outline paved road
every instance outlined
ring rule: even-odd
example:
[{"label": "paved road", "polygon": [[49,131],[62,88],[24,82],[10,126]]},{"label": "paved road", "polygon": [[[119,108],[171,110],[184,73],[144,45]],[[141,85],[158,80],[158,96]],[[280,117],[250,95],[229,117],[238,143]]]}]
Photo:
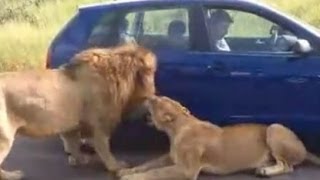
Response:
[{"label": "paved road", "polygon": [[[4,167],[10,170],[13,170],[18,168],[22,170],[26,173],[26,180],[71,180],[75,179],[80,180],[96,180],[109,179],[111,180],[116,179],[104,171],[102,165],[98,163],[92,165],[88,167],[73,168],[68,166],[66,162],[66,158],[62,150],[61,143],[58,138],[53,138],[37,140],[19,137],[18,138],[14,145],[13,149],[4,163]],[[306,164],[298,168],[297,168],[295,172],[289,175],[284,175],[272,178],[272,180],[315,180],[320,179],[320,168],[307,164]],[[129,162],[136,164],[148,159],[152,158],[158,155],[159,153],[128,152],[127,153],[119,152],[115,154],[120,158]],[[236,175],[220,177],[218,176],[201,176],[200,180],[207,180],[211,179],[220,180],[256,180],[261,179],[248,174],[236,174]]]}]

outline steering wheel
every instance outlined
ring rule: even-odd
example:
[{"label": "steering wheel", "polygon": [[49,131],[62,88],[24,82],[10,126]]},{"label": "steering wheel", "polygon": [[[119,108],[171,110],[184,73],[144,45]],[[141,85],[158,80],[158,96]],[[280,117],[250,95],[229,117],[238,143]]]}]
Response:
[{"label": "steering wheel", "polygon": [[270,30],[270,34],[271,34],[269,42],[270,48],[273,51],[279,51],[283,52],[290,51],[293,47],[296,42],[297,42],[298,38],[293,34],[276,25],[273,25]]},{"label": "steering wheel", "polygon": [[276,25],[274,25],[270,28],[270,32],[269,30],[271,36],[270,37],[269,44],[271,49],[276,45],[279,37],[279,33],[280,27]]}]

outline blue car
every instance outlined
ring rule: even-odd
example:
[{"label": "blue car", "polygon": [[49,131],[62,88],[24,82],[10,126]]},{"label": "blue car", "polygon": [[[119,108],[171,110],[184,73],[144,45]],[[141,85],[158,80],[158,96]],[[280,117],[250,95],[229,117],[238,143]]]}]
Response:
[{"label": "blue car", "polygon": [[156,76],[156,83],[158,90],[161,94],[169,96],[179,101],[186,106],[198,117],[220,125],[225,125],[244,122],[269,123],[277,122],[292,128],[312,150],[320,141],[320,31],[313,27],[260,2],[248,0],[136,0],[134,1],[117,1],[81,6],[75,14],[52,41],[48,51],[47,68],[55,68],[68,61],[75,53],[90,47],[109,47],[128,42],[135,42],[152,50],[158,57],[158,70]]}]

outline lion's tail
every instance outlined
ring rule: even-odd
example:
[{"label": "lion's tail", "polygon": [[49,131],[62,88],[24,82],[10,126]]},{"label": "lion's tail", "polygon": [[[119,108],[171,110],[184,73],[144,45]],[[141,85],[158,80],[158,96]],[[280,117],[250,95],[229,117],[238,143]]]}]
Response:
[{"label": "lion's tail", "polygon": [[309,152],[308,152],[306,157],[306,161],[307,160],[312,163],[318,165],[320,165],[320,157],[317,156]]}]

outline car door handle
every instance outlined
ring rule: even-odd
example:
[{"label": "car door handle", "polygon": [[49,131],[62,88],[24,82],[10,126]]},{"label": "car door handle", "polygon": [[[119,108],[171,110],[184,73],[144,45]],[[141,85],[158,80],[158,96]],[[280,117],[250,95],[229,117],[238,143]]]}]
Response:
[{"label": "car door handle", "polygon": [[216,62],[211,65],[208,65],[207,68],[208,71],[215,72],[215,73],[220,72],[225,72],[226,70],[226,66],[221,62]]},{"label": "car door handle", "polygon": [[286,78],[286,81],[290,83],[299,84],[307,82],[309,80],[307,78],[299,77],[289,77],[291,78]]},{"label": "car door handle", "polygon": [[163,70],[159,70],[167,74],[174,75],[183,76],[187,76],[204,75],[206,71],[206,68],[204,67],[166,67],[164,68],[160,68]]}]

